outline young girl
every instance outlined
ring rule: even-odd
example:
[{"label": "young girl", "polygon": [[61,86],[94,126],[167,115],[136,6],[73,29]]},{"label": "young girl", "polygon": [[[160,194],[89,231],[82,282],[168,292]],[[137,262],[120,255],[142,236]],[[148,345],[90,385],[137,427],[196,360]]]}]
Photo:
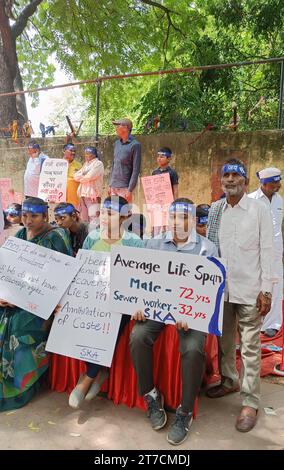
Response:
[{"label": "young girl", "polygon": [[[107,252],[111,252],[111,245],[123,245],[137,247],[143,247],[143,241],[135,234],[125,231],[123,224],[129,216],[129,208],[127,200],[119,196],[112,196],[106,198],[103,204],[101,216],[101,229],[91,232],[86,239],[83,245],[83,249]],[[96,364],[90,363],[86,363],[87,369],[86,374],[82,375],[69,397],[69,405],[77,410],[84,399],[88,401],[95,397],[104,381],[108,376],[108,369]],[[122,315],[120,327],[118,334],[118,338],[120,337],[126,324],[130,321],[130,315]]]}]

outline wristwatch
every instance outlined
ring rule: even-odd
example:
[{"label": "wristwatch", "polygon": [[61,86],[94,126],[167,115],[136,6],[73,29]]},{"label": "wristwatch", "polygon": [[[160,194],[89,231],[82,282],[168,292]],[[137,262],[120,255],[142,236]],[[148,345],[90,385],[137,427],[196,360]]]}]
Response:
[{"label": "wristwatch", "polygon": [[265,297],[271,299],[272,299],[272,293],[270,292],[266,292],[262,291],[262,293],[264,296]]}]

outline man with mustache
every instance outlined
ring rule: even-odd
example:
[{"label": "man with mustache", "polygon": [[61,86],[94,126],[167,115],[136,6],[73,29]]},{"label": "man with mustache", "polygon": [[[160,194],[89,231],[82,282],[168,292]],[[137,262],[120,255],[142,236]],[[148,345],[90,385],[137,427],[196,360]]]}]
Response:
[{"label": "man with mustache", "polygon": [[[248,182],[246,166],[238,159],[229,159],[222,168],[221,177],[222,188],[226,196],[224,202],[217,202],[219,216],[213,221],[214,204],[212,204],[212,213],[209,219],[208,235],[212,237],[212,221],[214,222],[215,242],[218,238],[221,256],[227,261],[227,283],[225,293],[223,332],[222,336],[219,340],[219,367],[221,378],[221,384],[213,387],[206,392],[210,398],[218,398],[239,390],[241,391],[242,408],[236,422],[236,429],[241,432],[248,432],[255,426],[260,398],[260,361],[261,357],[260,340],[261,318],[268,313],[271,307],[272,275],[273,245],[273,230],[271,216],[269,210],[258,200],[249,198],[246,193]],[[239,378],[236,367],[236,338],[237,322],[240,341],[240,348],[242,363],[242,372],[239,388]]]}]

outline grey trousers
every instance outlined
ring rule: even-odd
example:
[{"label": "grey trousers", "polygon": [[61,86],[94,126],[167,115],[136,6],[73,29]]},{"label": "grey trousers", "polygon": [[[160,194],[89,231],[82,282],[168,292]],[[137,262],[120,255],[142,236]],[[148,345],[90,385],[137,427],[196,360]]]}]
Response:
[{"label": "grey trousers", "polygon": [[258,409],[260,398],[260,376],[261,354],[260,334],[261,324],[261,317],[255,305],[243,305],[224,302],[223,332],[222,336],[218,338],[219,346],[219,369],[223,385],[228,388],[236,387],[239,383],[239,376],[236,367],[236,336],[237,326],[240,337],[240,348],[242,365],[241,376],[241,395],[242,405]]},{"label": "grey trousers", "polygon": [[[206,334],[193,330],[183,331],[185,330],[178,331],[179,337],[179,349],[181,356],[182,394],[182,410],[187,413],[192,412],[195,400],[201,386],[205,365],[205,344]],[[130,349],[132,359],[138,380],[138,386],[139,394],[143,396],[154,388],[153,377],[153,347],[154,343],[165,326],[163,323],[158,322],[151,320],[147,320],[144,322],[136,322],[131,334],[130,341]],[[164,374],[168,374],[168,370],[164,370]]]}]

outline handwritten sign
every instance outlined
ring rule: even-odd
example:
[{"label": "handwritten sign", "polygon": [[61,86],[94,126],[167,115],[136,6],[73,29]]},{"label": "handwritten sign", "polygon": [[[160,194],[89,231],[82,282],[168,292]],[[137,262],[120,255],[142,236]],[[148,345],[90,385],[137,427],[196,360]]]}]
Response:
[{"label": "handwritten sign", "polygon": [[222,259],[193,255],[182,253],[120,247],[113,247],[111,254],[111,309],[131,315],[141,309],[144,313],[146,318],[169,324],[174,324],[178,321],[186,322],[190,328],[200,331],[220,335],[222,330],[223,316],[223,302],[226,273]]},{"label": "handwritten sign", "polygon": [[4,230],[4,221],[3,210],[2,203],[1,192],[0,195],[0,235]]},{"label": "handwritten sign", "polygon": [[12,183],[11,178],[0,178],[0,191],[2,198],[2,206],[5,211],[11,202],[10,191],[12,187]]},{"label": "handwritten sign", "polygon": [[40,175],[39,188],[38,193],[38,197],[39,197],[46,201],[57,203],[62,202],[66,202],[66,189],[67,183],[68,161],[61,159],[57,159],[49,158],[44,161]]},{"label": "handwritten sign", "polygon": [[46,347],[48,351],[107,366],[111,365],[116,340],[121,319],[121,315],[110,311],[109,306],[110,272],[110,254],[86,250],[79,250],[77,257],[83,264],[77,275],[67,290],[60,303],[62,311],[55,317]]},{"label": "handwritten sign", "polygon": [[42,318],[47,319],[51,314],[69,285],[77,273],[81,266],[80,261],[69,256],[63,254],[14,237],[9,237],[5,242],[0,249],[0,298],[1,298]]},{"label": "handwritten sign", "polygon": [[148,212],[149,214],[151,225],[152,227],[159,226],[166,226],[168,218],[168,210],[170,205],[173,201],[173,195],[171,183],[169,173],[159,175],[147,176],[141,178]]}]

